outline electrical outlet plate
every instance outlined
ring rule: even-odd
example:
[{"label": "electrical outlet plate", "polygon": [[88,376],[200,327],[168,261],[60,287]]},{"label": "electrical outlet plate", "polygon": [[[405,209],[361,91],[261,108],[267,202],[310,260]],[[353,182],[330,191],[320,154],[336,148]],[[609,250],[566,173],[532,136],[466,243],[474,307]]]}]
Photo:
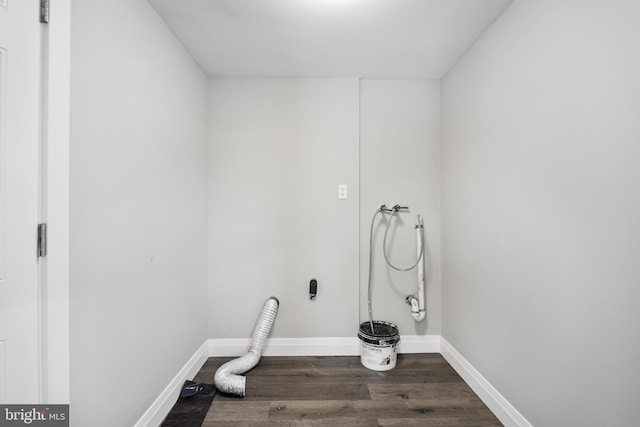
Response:
[{"label": "electrical outlet plate", "polygon": [[347,194],[347,185],[345,184],[339,184],[338,187],[338,199],[344,200],[348,198]]}]

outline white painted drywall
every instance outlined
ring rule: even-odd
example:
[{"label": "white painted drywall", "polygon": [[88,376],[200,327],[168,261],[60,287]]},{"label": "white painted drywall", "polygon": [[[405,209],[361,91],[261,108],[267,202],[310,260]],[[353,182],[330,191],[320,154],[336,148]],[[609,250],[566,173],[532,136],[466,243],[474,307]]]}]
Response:
[{"label": "white painted drywall", "polygon": [[411,211],[394,218],[388,237],[387,254],[395,266],[403,268],[410,267],[416,260],[415,214],[420,214],[424,219],[426,273],[427,287],[427,318],[419,323],[415,322],[405,301],[405,296],[417,293],[417,268],[407,272],[398,272],[387,266],[382,253],[383,238],[389,216],[378,215],[374,228],[372,291],[372,306],[374,319],[394,322],[402,335],[440,334],[440,183],[439,174],[440,92],[439,81],[421,80],[365,80],[361,81],[360,110],[361,137],[360,152],[361,207],[360,216],[360,321],[368,320],[367,293],[369,258],[369,239],[372,217],[380,204],[409,206]]},{"label": "white painted drywall", "polygon": [[[415,259],[414,214],[419,213],[424,217],[427,242],[428,320],[416,325],[403,298],[416,290],[416,272],[394,274],[384,267],[381,249],[381,234],[377,232],[374,303],[376,318],[394,322],[405,335],[439,334],[440,328],[439,141],[439,82],[431,81],[362,80],[350,79],[290,79],[214,78],[210,80],[209,219],[210,315],[209,332],[212,339],[249,337],[263,301],[272,293],[281,300],[281,309],[271,335],[278,338],[355,336],[359,320],[366,318],[366,290],[369,224],[376,205],[383,202],[409,204],[413,212],[402,215],[402,226],[393,232],[389,252],[394,260],[403,265]],[[320,281],[317,301],[308,300],[308,282],[313,277]],[[348,200],[337,200],[337,184],[348,184]],[[362,135],[358,144],[358,126]]]},{"label": "white painted drywall", "polygon": [[207,338],[206,231],[206,77],[145,0],[91,1],[73,1],[71,32],[71,172],[70,205],[71,405],[71,426],[132,426]]},{"label": "white painted drywall", "polygon": [[[280,301],[280,310],[270,336],[281,338],[354,336],[358,331],[358,79],[236,78],[214,78],[210,80],[209,103],[209,338],[246,338],[250,336],[266,297],[274,294]],[[315,302],[308,299],[308,285],[311,278],[318,279],[318,294]],[[348,184],[348,200],[338,200],[338,184]]]},{"label": "white painted drywall", "polygon": [[442,80],[443,336],[535,426],[630,426],[638,423],[640,312],[637,307],[640,296],[640,78],[640,3],[633,1],[515,1],[494,25]]}]

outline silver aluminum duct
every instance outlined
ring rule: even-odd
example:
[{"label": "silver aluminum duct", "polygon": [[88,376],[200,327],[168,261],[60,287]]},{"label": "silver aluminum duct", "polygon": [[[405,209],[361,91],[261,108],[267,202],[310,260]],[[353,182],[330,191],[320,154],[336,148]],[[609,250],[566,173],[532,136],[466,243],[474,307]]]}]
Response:
[{"label": "silver aluminum duct", "polygon": [[263,308],[257,323],[254,329],[250,348],[247,354],[224,364],[217,370],[214,376],[214,383],[216,388],[221,392],[244,397],[246,378],[241,375],[247,372],[257,365],[261,357],[265,341],[269,333],[274,320],[277,314],[279,303],[278,299],[272,296],[268,298],[264,304]]}]

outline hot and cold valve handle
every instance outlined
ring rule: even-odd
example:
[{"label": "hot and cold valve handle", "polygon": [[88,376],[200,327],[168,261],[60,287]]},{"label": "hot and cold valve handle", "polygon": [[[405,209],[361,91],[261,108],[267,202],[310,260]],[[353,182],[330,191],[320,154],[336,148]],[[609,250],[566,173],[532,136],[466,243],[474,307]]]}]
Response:
[{"label": "hot and cold valve handle", "polygon": [[317,294],[317,286],[318,284],[316,279],[311,279],[309,286],[309,298],[312,300],[314,300]]}]

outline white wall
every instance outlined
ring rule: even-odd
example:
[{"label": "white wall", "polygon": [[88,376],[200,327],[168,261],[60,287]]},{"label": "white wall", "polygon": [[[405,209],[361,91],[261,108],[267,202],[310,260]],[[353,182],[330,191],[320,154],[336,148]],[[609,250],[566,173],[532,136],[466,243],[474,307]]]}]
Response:
[{"label": "white wall", "polygon": [[446,76],[442,83],[443,336],[534,425],[593,426],[625,426],[637,424],[637,400],[640,383],[640,343],[639,279],[640,275],[640,119],[640,28],[637,24],[640,4],[634,1],[515,1],[495,24]]},{"label": "white wall", "polygon": [[402,80],[361,80],[360,149],[361,209],[360,214],[360,281],[361,287],[360,308],[362,321],[368,319],[367,290],[369,259],[369,237],[372,218],[379,204],[410,206],[411,213],[402,213],[394,219],[389,232],[387,254],[396,267],[406,268],[414,264],[416,259],[415,215],[419,214],[424,218],[426,246],[427,318],[420,323],[414,322],[404,298],[417,292],[417,270],[398,272],[387,266],[382,254],[382,244],[387,220],[378,215],[374,228],[372,291],[372,309],[374,319],[394,322],[402,335],[440,334],[440,243],[439,166],[440,98],[438,81]]},{"label": "white wall", "polygon": [[[389,255],[399,264],[405,265],[416,259],[414,215],[419,212],[425,219],[428,267],[428,319],[417,325],[404,298],[416,290],[416,272],[396,273],[385,267],[381,248],[382,234],[377,230],[374,271],[374,316],[398,324],[402,335],[440,334],[439,101],[439,82],[429,81],[330,79],[214,79],[210,81],[209,217],[210,333],[211,338],[234,338],[249,337],[264,299],[274,293],[282,303],[272,336],[282,338],[313,337],[355,337],[359,321],[366,319],[369,229],[372,214],[379,203],[404,203],[412,207],[412,214],[403,214],[401,226],[392,233]],[[308,284],[311,277],[320,281],[317,301],[308,300]],[[337,200],[337,184],[349,184],[349,200]]]},{"label": "white wall", "polygon": [[[425,216],[428,268],[428,320],[416,325],[403,298],[416,290],[416,272],[396,274],[385,269],[380,245],[376,245],[374,307],[375,317],[397,323],[403,335],[440,333],[439,170],[439,83],[431,81],[390,81],[346,79],[240,79],[214,78],[210,80],[209,220],[210,314],[209,332],[212,338],[234,338],[249,337],[263,301],[272,293],[281,300],[281,309],[271,336],[282,338],[315,337],[356,337],[359,321],[367,318],[366,301],[369,225],[375,207],[381,203],[407,203],[414,209],[411,215],[402,215],[403,225],[394,232],[390,253],[396,262],[404,265],[415,259],[414,213]],[[308,300],[308,282],[313,277],[320,281],[317,301]],[[349,184],[348,200],[337,200],[337,184]]]},{"label": "white wall", "polygon": [[[214,78],[210,80],[209,149],[209,335],[213,338],[249,338],[265,298],[276,295],[282,304],[272,331],[273,338],[354,336],[358,331],[358,81],[354,79],[234,79]],[[318,296],[314,302],[308,299],[308,285],[311,278],[318,279]],[[348,184],[348,200],[337,200],[337,184]]]},{"label": "white wall", "polygon": [[71,187],[70,191],[71,325],[71,426],[129,426],[134,424],[207,337],[206,234],[206,77],[145,0],[90,1],[73,1],[72,17],[71,84]]}]

